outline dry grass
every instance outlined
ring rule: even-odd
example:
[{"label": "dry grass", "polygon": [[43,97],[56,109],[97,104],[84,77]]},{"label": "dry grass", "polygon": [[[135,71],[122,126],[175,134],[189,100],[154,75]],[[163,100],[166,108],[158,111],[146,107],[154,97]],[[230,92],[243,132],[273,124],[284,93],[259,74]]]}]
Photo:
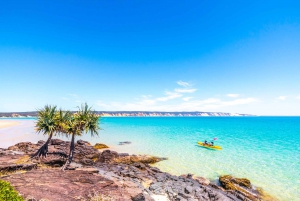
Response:
[{"label": "dry grass", "polygon": [[19,158],[19,159],[15,161],[15,164],[21,164],[28,163],[32,163],[30,160],[30,156],[29,155],[25,155]]}]

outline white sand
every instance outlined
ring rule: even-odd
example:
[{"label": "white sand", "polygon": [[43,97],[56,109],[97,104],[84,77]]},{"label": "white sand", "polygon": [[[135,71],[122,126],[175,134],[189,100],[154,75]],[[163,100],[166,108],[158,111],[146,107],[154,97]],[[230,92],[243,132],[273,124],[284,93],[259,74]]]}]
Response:
[{"label": "white sand", "polygon": [[0,129],[3,128],[14,126],[21,124],[19,123],[21,122],[6,120],[0,120]]}]

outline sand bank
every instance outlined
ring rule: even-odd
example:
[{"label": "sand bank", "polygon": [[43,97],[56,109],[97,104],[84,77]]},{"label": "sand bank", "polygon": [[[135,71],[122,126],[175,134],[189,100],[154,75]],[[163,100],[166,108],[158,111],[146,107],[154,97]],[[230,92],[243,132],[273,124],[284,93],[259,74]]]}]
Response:
[{"label": "sand bank", "polygon": [[21,122],[6,120],[0,120],[0,129],[3,128],[14,126],[21,124],[19,123]]}]

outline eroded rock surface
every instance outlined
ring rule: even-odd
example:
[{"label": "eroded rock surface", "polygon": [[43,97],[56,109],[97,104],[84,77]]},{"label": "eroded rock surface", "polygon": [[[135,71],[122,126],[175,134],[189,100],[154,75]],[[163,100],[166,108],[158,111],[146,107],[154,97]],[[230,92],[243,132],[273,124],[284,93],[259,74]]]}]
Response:
[{"label": "eroded rock surface", "polygon": [[63,201],[88,200],[89,196],[96,192],[96,193],[106,195],[110,195],[114,200],[123,201],[127,200],[131,200],[130,195],[123,189],[114,182],[105,178],[98,174],[87,171],[67,171],[63,172],[58,169],[40,169],[30,171],[23,174],[16,174],[5,177],[0,179],[10,182],[13,187],[25,198],[30,197],[34,198],[37,200],[45,199],[51,201]]}]

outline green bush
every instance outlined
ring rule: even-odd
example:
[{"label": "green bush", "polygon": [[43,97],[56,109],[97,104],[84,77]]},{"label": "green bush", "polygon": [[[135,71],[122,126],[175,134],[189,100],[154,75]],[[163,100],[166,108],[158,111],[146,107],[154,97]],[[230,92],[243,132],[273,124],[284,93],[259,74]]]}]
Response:
[{"label": "green bush", "polygon": [[19,195],[17,191],[16,192],[12,186],[11,186],[9,182],[4,181],[0,180],[0,201],[24,201],[23,197]]}]

